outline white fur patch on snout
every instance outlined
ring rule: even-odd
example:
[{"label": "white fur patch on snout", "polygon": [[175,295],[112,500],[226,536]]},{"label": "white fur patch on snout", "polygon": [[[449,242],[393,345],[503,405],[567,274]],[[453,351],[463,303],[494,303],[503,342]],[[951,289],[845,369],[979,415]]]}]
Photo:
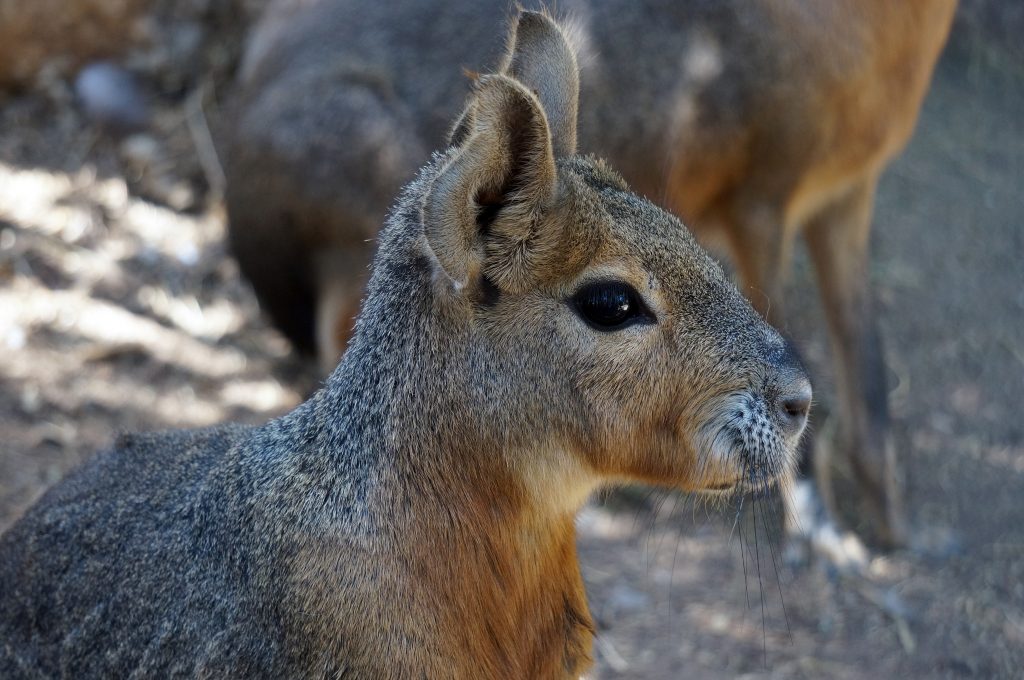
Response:
[{"label": "white fur patch on snout", "polygon": [[784,434],[773,418],[764,399],[745,391],[726,396],[716,407],[715,414],[701,429],[697,443],[702,457],[700,464],[702,469],[720,474],[727,471],[737,477],[742,476],[747,484],[757,484],[772,480],[786,472],[795,456],[788,449]]}]

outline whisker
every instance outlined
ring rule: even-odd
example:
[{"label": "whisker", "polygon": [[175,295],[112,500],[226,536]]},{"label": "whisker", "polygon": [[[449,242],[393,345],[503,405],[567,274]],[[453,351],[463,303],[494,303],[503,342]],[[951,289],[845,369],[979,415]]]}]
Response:
[{"label": "whisker", "polygon": [[763,510],[761,517],[766,534],[766,538],[769,548],[776,579],[776,583],[780,598],[780,602],[786,623],[787,633],[792,643],[792,633],[781,586],[781,579],[779,571],[779,565],[770,531],[765,520]]},{"label": "whisker", "polygon": [[635,509],[632,528],[632,534],[637,532],[641,516],[649,506],[650,498],[657,490],[653,487],[649,487],[641,500]]},{"label": "whisker", "polygon": [[[752,500],[751,509],[753,520],[753,529],[755,545],[755,560],[758,576],[758,581],[760,597],[762,624],[763,647],[764,663],[766,669],[767,667],[766,623],[765,611],[764,592],[760,564],[757,522],[757,497]],[[756,477],[752,480],[752,484],[756,484]]]},{"label": "whisker", "polygon": [[[633,513],[633,520],[631,528],[631,534],[635,536],[639,533],[639,529],[642,516],[646,516],[651,504],[651,497],[659,491],[656,487],[648,486],[641,500],[637,501]],[[649,577],[649,567],[645,568]],[[647,557],[645,553],[644,559],[646,563]]]},{"label": "whisker", "polygon": [[[736,522],[735,526],[739,532],[739,541],[744,581],[744,589],[746,605],[746,610],[750,609],[749,587],[747,575],[747,567],[745,545],[746,542],[744,536],[741,518],[746,494],[740,494],[740,501],[737,509]],[[743,471],[746,474],[747,463],[745,461]]]},{"label": "whisker", "polygon": [[774,485],[779,492],[779,503],[771,505],[772,518],[776,528],[782,534],[785,529],[785,520],[783,512],[785,507],[786,499],[786,490],[787,486],[784,484],[784,480],[779,479]]},{"label": "whisker", "polygon": [[655,504],[651,514],[650,521],[646,529],[645,546],[644,552],[646,567],[646,571],[649,579],[651,571],[651,541],[652,535],[656,532],[659,518],[662,509],[669,496],[665,490],[659,489],[658,492],[661,497]]},{"label": "whisker", "polygon": [[[679,502],[679,493],[674,491],[669,494],[672,500],[672,508],[668,514],[668,518],[670,526],[673,525],[672,519]],[[661,535],[658,536],[655,546],[655,561],[659,557],[664,538],[664,530]]]},{"label": "whisker", "polygon": [[[736,531],[739,523],[743,507],[743,501],[746,494],[741,486],[738,486],[734,491],[734,496],[737,501],[737,509],[733,524],[730,531],[729,541],[731,542]],[[744,462],[743,468],[741,474],[741,478],[745,478],[746,474],[746,462]]]},{"label": "whisker", "polygon": [[681,532],[676,531],[676,546],[672,556],[668,593],[669,615],[669,623],[670,629],[675,629],[675,613],[672,594],[673,594],[674,576],[676,569],[676,564],[681,542]]},{"label": "whisker", "polygon": [[795,522],[794,530],[801,534],[805,533],[805,528],[801,524],[801,518],[788,510],[795,507],[795,495],[794,486],[796,482],[796,474],[787,474],[777,483],[783,502],[783,507],[786,510],[783,527],[790,528],[786,526],[790,521]]}]

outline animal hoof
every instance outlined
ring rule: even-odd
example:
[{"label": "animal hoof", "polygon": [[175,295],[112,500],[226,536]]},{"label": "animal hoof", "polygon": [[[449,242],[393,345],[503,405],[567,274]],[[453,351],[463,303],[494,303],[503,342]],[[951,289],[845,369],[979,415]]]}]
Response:
[{"label": "animal hoof", "polygon": [[790,503],[787,509],[787,544],[784,550],[784,557],[791,566],[803,566],[814,560],[821,560],[829,569],[843,574],[864,572],[870,560],[870,553],[859,538],[853,533],[840,530],[822,504],[812,483],[804,479],[794,484]]}]

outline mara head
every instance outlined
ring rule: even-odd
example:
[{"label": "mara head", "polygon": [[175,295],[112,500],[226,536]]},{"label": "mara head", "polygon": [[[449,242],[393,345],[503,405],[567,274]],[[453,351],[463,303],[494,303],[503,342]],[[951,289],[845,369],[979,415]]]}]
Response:
[{"label": "mara head", "polygon": [[[383,234],[370,290],[349,356],[373,352],[379,361],[397,361],[407,384],[429,385],[416,398],[417,436],[446,437],[448,445],[505,458],[509,468],[569,496],[575,482],[584,491],[606,481],[639,480],[694,490],[732,490],[777,479],[790,471],[810,403],[810,386],[798,361],[781,336],[761,319],[677,219],[630,191],[621,178],[601,161],[575,154],[578,72],[574,54],[558,24],[542,14],[526,12],[519,17],[501,72],[477,77],[467,106],[452,131],[452,146],[433,160],[405,194]],[[381,345],[395,358],[382,358]]]}]

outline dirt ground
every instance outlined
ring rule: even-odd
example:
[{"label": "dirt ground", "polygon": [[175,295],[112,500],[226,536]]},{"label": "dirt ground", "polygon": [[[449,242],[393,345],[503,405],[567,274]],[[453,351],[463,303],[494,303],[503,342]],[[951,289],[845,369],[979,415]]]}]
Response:
[{"label": "dirt ground", "polygon": [[[863,678],[1024,677],[1024,259],[1024,59],[1021,52],[987,44],[960,24],[940,65],[913,142],[882,180],[875,220],[873,273],[890,369],[895,426],[907,479],[907,500],[915,529],[915,549],[873,559],[868,582],[839,577],[820,566],[785,565],[779,550],[776,499],[763,499],[733,528],[734,511],[663,492],[635,492],[598,499],[580,516],[580,554],[599,633],[593,678]],[[195,85],[195,95],[160,101],[153,131],[120,141],[92,128],[59,83],[44,91],[0,98],[0,530],[69,469],[122,431],[207,425],[229,419],[257,424],[294,406],[318,383],[314,368],[291,356],[287,343],[263,320],[225,247],[217,180],[200,159],[209,149],[205,131],[224,92],[209,94],[210,83]],[[790,289],[792,327],[815,371],[819,403],[815,427],[826,440],[834,428],[826,415],[834,394],[817,304],[806,261],[800,256]]]}]

